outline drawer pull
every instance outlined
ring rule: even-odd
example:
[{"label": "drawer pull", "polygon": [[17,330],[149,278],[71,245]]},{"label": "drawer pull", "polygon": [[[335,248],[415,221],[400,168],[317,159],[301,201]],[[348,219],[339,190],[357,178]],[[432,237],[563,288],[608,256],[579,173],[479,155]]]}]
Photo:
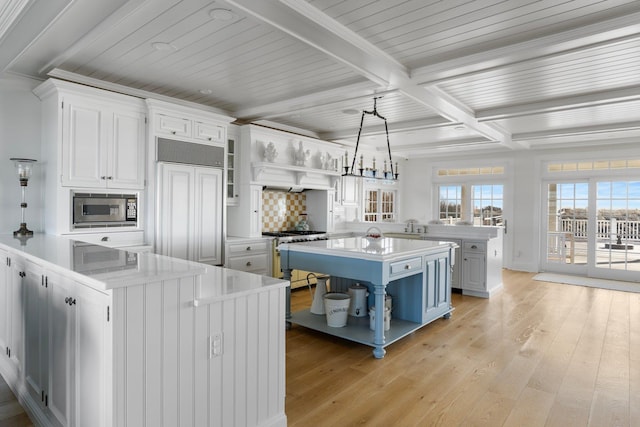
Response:
[{"label": "drawer pull", "polygon": [[246,264],[247,267],[251,266],[252,264],[249,260]]},{"label": "drawer pull", "polygon": [[477,245],[473,245],[472,244],[471,249],[477,249]]},{"label": "drawer pull", "polygon": [[405,270],[407,270],[411,269],[411,266],[408,264],[407,263],[404,267]]},{"label": "drawer pull", "polygon": [[248,251],[252,250],[251,249],[251,246],[249,246],[245,249]]}]

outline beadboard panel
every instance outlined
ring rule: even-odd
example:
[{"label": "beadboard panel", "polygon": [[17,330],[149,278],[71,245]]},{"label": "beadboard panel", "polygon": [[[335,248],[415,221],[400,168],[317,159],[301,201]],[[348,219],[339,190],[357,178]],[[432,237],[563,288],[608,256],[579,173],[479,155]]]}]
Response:
[{"label": "beadboard panel", "polygon": [[[268,289],[258,293],[219,301],[195,308],[193,302],[199,278],[192,277],[171,280],[115,290],[114,303],[114,329],[120,332],[115,344],[115,364],[119,367],[115,390],[117,426],[215,426],[219,425],[274,426],[286,426],[284,411],[285,387],[285,332],[284,328],[285,288]],[[222,354],[209,358],[209,339],[220,335],[222,343]]]}]

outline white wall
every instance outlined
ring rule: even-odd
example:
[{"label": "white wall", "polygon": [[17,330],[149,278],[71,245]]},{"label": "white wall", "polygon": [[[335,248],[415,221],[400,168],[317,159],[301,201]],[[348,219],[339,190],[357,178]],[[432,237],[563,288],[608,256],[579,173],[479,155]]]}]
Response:
[{"label": "white wall", "polygon": [[[518,151],[489,155],[472,155],[461,153],[448,157],[410,159],[405,163],[403,180],[404,184],[402,198],[403,218],[414,218],[424,223],[433,218],[433,191],[432,166],[441,163],[454,162],[462,167],[469,162],[508,162],[512,170],[508,181],[505,186],[505,199],[510,197],[512,201],[511,207],[506,204],[510,201],[505,200],[505,208],[508,225],[507,233],[504,237],[504,267],[524,271],[538,271],[540,258],[541,202],[542,197],[541,164],[548,160],[571,160],[600,158],[604,159],[615,158],[640,158],[640,143],[622,145],[608,145],[606,150],[594,146],[579,149]],[[640,179],[640,176],[630,176],[630,179]]]},{"label": "white wall", "polygon": [[[21,216],[20,204],[21,200],[21,192],[16,172],[13,163],[9,159],[13,157],[31,158],[41,161],[41,123],[40,100],[30,91],[41,82],[29,79],[14,77],[0,77],[0,233],[10,233],[19,228]],[[24,215],[29,229],[36,231],[43,231],[43,221],[41,168],[36,165],[33,175],[26,190],[26,201],[28,206]]]}]

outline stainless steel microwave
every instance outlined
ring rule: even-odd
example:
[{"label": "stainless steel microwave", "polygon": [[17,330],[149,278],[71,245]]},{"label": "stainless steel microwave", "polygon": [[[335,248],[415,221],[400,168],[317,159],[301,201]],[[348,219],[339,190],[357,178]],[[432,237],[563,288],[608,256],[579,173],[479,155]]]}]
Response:
[{"label": "stainless steel microwave", "polygon": [[120,227],[137,226],[138,212],[138,203],[137,196],[132,194],[109,194],[87,193],[74,193],[72,198],[73,202],[73,218],[72,223],[74,228],[113,227]]}]

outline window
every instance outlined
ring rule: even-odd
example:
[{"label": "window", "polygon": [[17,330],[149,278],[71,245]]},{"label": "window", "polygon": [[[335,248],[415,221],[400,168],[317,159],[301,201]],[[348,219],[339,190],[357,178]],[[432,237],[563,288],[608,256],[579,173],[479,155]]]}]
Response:
[{"label": "window", "polygon": [[494,226],[503,224],[503,185],[490,184],[472,185],[473,221],[475,225],[489,225]]},{"label": "window", "polygon": [[438,218],[443,221],[451,223],[454,223],[462,219],[461,211],[462,209],[462,192],[463,186],[459,185],[447,185],[439,187],[439,213]]},{"label": "window", "polygon": [[383,221],[390,222],[395,221],[396,213],[396,190],[372,189],[367,189],[365,192],[364,209],[364,222],[376,222]]},{"label": "window", "polygon": [[504,183],[506,172],[506,167],[497,165],[482,165],[475,167],[439,167],[434,169],[434,181],[437,185],[438,204],[438,219],[446,224],[454,224],[461,221],[468,222],[474,225],[486,225],[491,226],[504,225],[503,217],[504,213]]},{"label": "window", "polygon": [[[475,225],[503,225],[504,187],[502,184],[464,184],[462,185],[443,185],[439,186],[439,219],[447,224],[454,224],[459,221],[467,221],[471,222]],[[473,209],[467,209],[469,205]]]}]

